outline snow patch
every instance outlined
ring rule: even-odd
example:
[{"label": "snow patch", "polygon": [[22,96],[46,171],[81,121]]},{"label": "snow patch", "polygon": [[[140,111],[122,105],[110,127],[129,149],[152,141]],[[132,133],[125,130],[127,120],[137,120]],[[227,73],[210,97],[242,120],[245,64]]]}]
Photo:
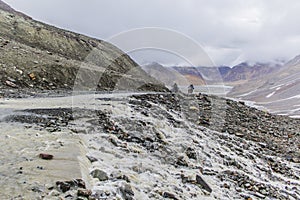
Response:
[{"label": "snow patch", "polygon": [[276,92],[274,92],[270,93],[270,94],[265,97],[268,98],[272,97],[275,93]]}]

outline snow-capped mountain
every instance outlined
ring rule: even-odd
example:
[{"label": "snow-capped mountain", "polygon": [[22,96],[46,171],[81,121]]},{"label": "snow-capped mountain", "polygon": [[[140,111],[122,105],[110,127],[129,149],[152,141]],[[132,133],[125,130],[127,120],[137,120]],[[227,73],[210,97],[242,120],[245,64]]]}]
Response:
[{"label": "snow-capped mountain", "polygon": [[268,109],[272,112],[279,114],[286,114],[295,117],[300,117],[300,56],[298,56],[293,59],[285,64],[280,70],[274,72],[262,78],[250,81],[247,85],[236,86],[233,90],[230,95],[236,97],[257,102],[257,104],[262,105]]}]

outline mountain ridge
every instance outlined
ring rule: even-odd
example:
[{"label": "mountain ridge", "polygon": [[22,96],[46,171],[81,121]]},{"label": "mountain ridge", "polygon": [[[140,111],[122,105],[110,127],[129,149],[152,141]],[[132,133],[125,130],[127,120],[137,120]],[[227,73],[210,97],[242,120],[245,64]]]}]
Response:
[{"label": "mountain ridge", "polygon": [[241,85],[234,87],[232,91],[227,95],[237,98],[252,101],[259,105],[263,106],[271,112],[278,114],[288,115],[294,117],[300,117],[300,107],[298,101],[298,97],[300,94],[300,82],[299,78],[300,72],[300,65],[299,60],[300,56],[296,56],[296,57],[285,64],[279,70],[257,79],[249,81],[247,85]]},{"label": "mountain ridge", "polygon": [[[233,86],[246,83],[251,80],[258,79],[263,76],[270,74],[279,70],[282,66],[278,64],[266,63],[259,63],[251,64],[244,62],[232,67],[226,66],[207,67],[203,66],[196,67],[184,66],[164,66],[157,63],[153,63],[143,66],[144,70],[154,77],[155,77],[159,74],[152,71],[159,66],[162,74],[160,75],[165,77],[169,75],[165,71],[175,70],[178,74],[182,78],[186,79],[186,85],[190,84],[199,85],[206,85],[209,78],[210,79],[215,80],[215,83],[222,84],[233,85]],[[174,81],[177,79],[173,79],[173,83]]]},{"label": "mountain ridge", "polygon": [[1,54],[0,73],[0,88],[33,88],[50,90],[59,89],[72,89],[76,83],[79,89],[88,90],[92,89],[97,90],[149,90],[166,91],[166,88],[159,82],[153,78],[149,77],[132,59],[118,48],[107,42],[62,29],[34,20],[19,13],[2,2],[0,12],[0,50]]}]

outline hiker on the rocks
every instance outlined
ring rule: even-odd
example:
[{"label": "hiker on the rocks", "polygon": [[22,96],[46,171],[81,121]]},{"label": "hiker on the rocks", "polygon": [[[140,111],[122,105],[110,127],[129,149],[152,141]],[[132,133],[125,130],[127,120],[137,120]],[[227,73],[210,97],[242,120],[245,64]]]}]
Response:
[{"label": "hiker on the rocks", "polygon": [[188,94],[192,94],[194,90],[194,88],[193,84],[190,84],[188,88]]},{"label": "hiker on the rocks", "polygon": [[173,93],[178,93],[179,91],[179,89],[177,83],[174,83],[171,90]]}]

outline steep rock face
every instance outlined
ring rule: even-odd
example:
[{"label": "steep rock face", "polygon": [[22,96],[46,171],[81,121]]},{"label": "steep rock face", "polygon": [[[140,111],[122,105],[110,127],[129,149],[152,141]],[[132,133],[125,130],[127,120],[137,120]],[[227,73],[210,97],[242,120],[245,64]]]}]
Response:
[{"label": "steep rock face", "polygon": [[0,2],[0,68],[0,88],[28,88],[51,89],[71,89],[75,81],[75,86],[79,89],[92,89],[101,90],[126,89],[143,90],[143,88],[148,88],[161,91],[165,90],[164,86],[160,83],[146,74],[130,57],[114,46],[106,42],[75,33],[64,30],[33,20],[25,15],[14,10],[2,2]]}]

